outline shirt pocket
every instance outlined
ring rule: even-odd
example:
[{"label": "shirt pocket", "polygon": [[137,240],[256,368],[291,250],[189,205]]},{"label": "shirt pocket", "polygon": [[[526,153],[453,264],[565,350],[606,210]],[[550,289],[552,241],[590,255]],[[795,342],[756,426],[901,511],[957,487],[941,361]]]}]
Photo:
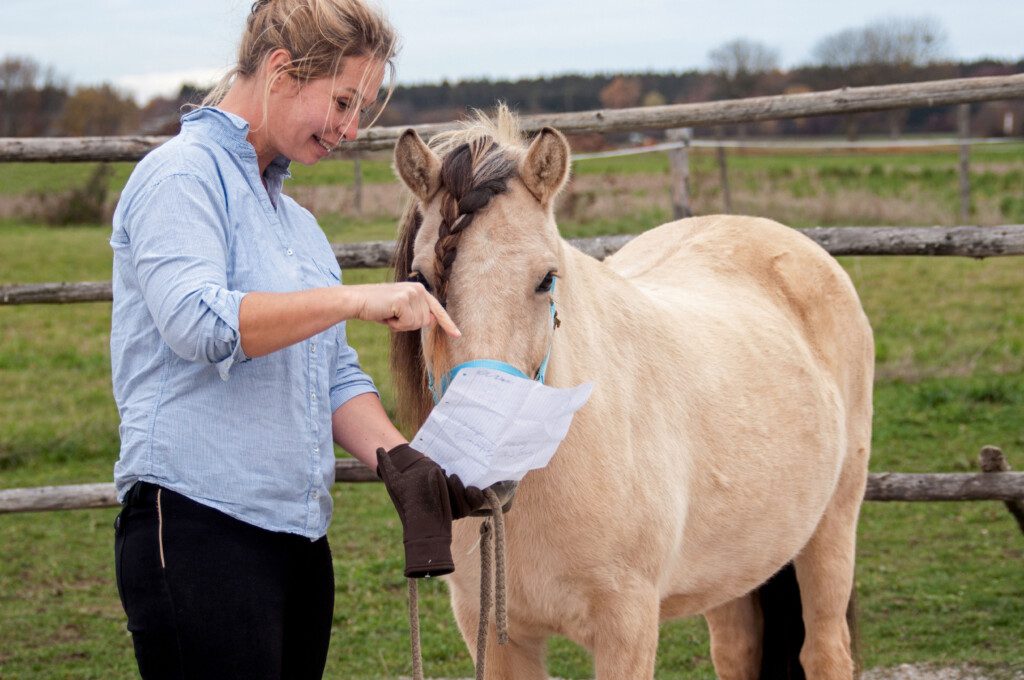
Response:
[{"label": "shirt pocket", "polygon": [[315,256],[311,258],[316,271],[321,278],[324,286],[337,285],[341,284],[341,271],[337,261],[334,257],[332,252],[331,257],[319,257]]}]

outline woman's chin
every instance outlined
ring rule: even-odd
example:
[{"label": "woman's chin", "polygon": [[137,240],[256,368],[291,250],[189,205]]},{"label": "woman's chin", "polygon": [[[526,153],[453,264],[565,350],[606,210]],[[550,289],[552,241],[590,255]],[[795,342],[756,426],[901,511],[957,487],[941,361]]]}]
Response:
[{"label": "woman's chin", "polygon": [[328,155],[322,151],[312,150],[312,151],[304,149],[302,153],[297,155],[290,160],[300,163],[298,164],[309,166],[314,165],[324,158]]}]

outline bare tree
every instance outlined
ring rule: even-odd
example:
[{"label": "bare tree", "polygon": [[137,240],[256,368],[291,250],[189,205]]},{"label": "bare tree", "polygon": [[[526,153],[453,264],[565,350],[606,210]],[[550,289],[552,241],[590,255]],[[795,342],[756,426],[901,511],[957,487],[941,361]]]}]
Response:
[{"label": "bare tree", "polygon": [[38,63],[30,58],[11,56],[0,61],[0,136],[31,136],[49,133],[60,112],[67,97],[66,84],[62,83],[51,68],[42,69]]},{"label": "bare tree", "polygon": [[38,105],[37,81],[39,72],[39,64],[29,58],[9,57],[0,62],[0,136],[20,136],[31,132],[23,129],[24,123],[35,111]]},{"label": "bare tree", "polygon": [[[759,93],[758,88],[766,74],[778,70],[780,61],[778,50],[761,43],[743,38],[739,38],[723,44],[710,51],[708,56],[712,71],[719,79],[718,96],[727,99],[753,96]],[[743,123],[737,127],[740,138],[745,137],[746,127]]]},{"label": "bare tree", "polygon": [[726,80],[736,81],[753,76],[757,76],[775,70],[779,68],[779,55],[778,51],[764,44],[744,38],[739,38],[726,43],[710,51],[708,57],[711,63],[712,71]]},{"label": "bare tree", "polygon": [[814,61],[820,65],[843,69],[850,69],[861,66],[905,68],[930,64],[948,58],[948,37],[940,22],[930,17],[913,18],[893,18],[877,20],[860,28],[846,29],[821,39],[812,50]]},{"label": "bare tree", "polygon": [[[893,18],[875,20],[861,28],[850,28],[822,38],[811,51],[814,63],[842,71],[846,85],[855,86],[900,82],[906,79],[915,68],[935,63],[947,59],[949,51],[947,34],[940,22],[931,17]],[[906,110],[894,110],[888,114],[890,136],[898,136],[907,115]],[[856,136],[856,118],[848,117],[847,135],[852,138]]]}]

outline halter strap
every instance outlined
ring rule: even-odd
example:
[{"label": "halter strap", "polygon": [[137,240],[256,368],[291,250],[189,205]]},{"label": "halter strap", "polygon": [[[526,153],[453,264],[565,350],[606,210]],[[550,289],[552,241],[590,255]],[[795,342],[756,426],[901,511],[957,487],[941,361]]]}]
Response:
[{"label": "halter strap", "polygon": [[[442,377],[440,385],[436,385],[432,372],[427,369],[428,385],[435,405],[439,402],[444,393],[454,379],[458,372],[466,368],[476,367],[487,368],[525,379],[530,379],[523,371],[506,362],[490,359],[477,359],[458,364]],[[533,379],[543,384],[545,383],[546,373],[553,345],[553,333],[557,325],[556,307],[552,297],[549,304],[552,329],[552,338],[547,351]],[[551,293],[554,293],[557,276],[552,281]]]}]

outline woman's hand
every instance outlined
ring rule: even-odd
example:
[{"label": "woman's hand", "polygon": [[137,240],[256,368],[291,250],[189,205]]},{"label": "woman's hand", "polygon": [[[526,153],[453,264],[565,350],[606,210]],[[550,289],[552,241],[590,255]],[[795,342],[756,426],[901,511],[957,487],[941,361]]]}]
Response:
[{"label": "woman's hand", "polygon": [[391,284],[338,285],[289,293],[250,292],[243,296],[239,309],[239,328],[244,353],[250,358],[262,356],[308,338],[337,323],[351,319],[358,319],[386,324],[395,331],[410,331],[437,324],[452,337],[461,337],[461,333],[437,300],[420,283],[400,282]]},{"label": "woman's hand", "polygon": [[441,305],[420,283],[410,282],[400,282],[388,284],[376,284],[345,286],[346,291],[355,297],[356,319],[386,324],[394,331],[410,331],[431,326],[436,323],[452,337],[460,337],[461,333]]}]

